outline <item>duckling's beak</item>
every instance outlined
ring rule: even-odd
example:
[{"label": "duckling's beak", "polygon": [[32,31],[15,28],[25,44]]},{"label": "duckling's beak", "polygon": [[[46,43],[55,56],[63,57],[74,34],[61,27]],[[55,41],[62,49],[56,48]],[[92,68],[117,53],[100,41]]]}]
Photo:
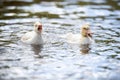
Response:
[{"label": "duckling's beak", "polygon": [[38,31],[42,32],[42,25],[38,25]]},{"label": "duckling's beak", "polygon": [[89,30],[88,29],[87,34],[89,37],[92,37],[93,32],[92,32]]}]

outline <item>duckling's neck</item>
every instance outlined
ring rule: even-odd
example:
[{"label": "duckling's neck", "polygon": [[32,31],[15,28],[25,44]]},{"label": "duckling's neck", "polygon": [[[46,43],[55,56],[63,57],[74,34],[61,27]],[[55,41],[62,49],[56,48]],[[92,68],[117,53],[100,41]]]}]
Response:
[{"label": "duckling's neck", "polygon": [[87,38],[92,38],[92,35],[91,34],[85,35],[87,34],[81,34],[82,37]]},{"label": "duckling's neck", "polygon": [[81,34],[80,43],[80,44],[84,45],[87,44],[91,44],[92,38],[88,36],[87,37],[82,35]]},{"label": "duckling's neck", "polygon": [[38,31],[33,31],[36,33],[34,34],[41,35],[42,33]]},{"label": "duckling's neck", "polygon": [[85,38],[89,37],[87,35],[83,34],[81,34],[81,37]]}]

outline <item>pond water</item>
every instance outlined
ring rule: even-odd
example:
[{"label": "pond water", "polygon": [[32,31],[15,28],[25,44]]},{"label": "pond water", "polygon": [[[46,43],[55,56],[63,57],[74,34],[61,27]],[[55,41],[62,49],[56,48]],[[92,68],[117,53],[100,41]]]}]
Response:
[{"label": "pond water", "polygon": [[[120,80],[120,4],[119,0],[0,0],[0,57],[0,80]],[[74,44],[67,43],[66,40],[58,36],[71,32],[76,34],[80,32],[80,27],[85,23],[89,23],[94,34],[93,36],[95,41],[95,43],[91,49],[88,54],[82,54],[78,45]],[[35,21],[40,21],[43,25],[43,36],[45,43],[43,47],[34,46],[23,44],[20,40],[21,36],[26,32],[33,30],[33,25]],[[39,53],[40,57],[36,57],[34,56]]]}]

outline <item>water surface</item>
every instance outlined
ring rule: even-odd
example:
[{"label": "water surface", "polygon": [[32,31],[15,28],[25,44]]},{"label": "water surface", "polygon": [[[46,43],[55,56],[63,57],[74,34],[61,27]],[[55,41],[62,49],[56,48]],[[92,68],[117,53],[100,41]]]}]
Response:
[{"label": "water surface", "polygon": [[[0,3],[0,60],[0,80],[120,80],[120,38],[120,4],[119,0],[39,0],[1,0]],[[67,43],[65,39],[58,36],[71,32],[76,34],[80,32],[80,27],[85,23],[90,23],[91,28],[94,33],[93,37],[94,37],[96,43],[92,47],[88,54],[82,54],[78,45],[74,44]],[[43,47],[37,46],[39,47],[23,44],[20,40],[21,37],[25,32],[33,30],[33,24],[37,21],[42,22],[43,26],[43,36],[45,43]],[[35,57],[39,52],[40,57]]]}]

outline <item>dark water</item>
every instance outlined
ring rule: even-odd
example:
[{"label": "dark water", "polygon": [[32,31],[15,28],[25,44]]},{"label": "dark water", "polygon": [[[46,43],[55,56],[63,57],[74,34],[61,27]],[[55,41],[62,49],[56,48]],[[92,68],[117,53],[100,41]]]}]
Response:
[{"label": "dark water", "polygon": [[[0,0],[0,57],[0,80],[120,80],[120,4],[119,0]],[[79,46],[74,44],[70,44],[65,41],[65,39],[60,38],[59,35],[65,34],[70,32],[75,33],[79,33],[81,25],[86,22],[90,23],[93,33],[94,31],[95,46],[90,50],[89,54],[81,54]],[[43,37],[46,42],[43,47],[37,46],[26,45],[20,42],[20,38],[24,33],[33,29],[33,24],[37,21],[42,22],[43,26]],[[39,52],[40,57],[35,57],[35,54],[38,54]]]}]

